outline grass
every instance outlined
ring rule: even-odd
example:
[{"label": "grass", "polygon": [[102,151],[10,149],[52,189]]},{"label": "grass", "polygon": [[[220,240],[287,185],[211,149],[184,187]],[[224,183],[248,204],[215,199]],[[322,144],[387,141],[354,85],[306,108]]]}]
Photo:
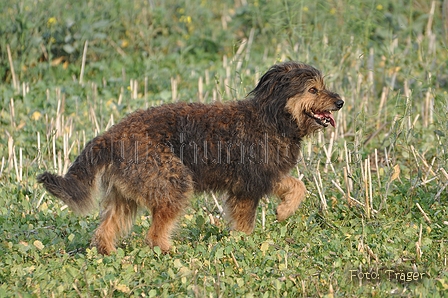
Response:
[{"label": "grass", "polygon": [[[101,297],[126,296],[257,297],[334,296],[420,296],[445,297],[448,289],[447,243],[448,233],[448,116],[447,33],[443,31],[442,4],[438,1],[398,1],[380,0],[368,3],[358,0],[334,1],[226,1],[214,2],[191,0],[181,4],[176,1],[85,1],[76,5],[61,1],[16,1],[0,4],[0,71],[4,83],[0,85],[0,234],[0,296],[40,297],[61,296]],[[256,230],[251,237],[228,231],[210,194],[198,196],[187,211],[174,238],[174,252],[168,255],[149,249],[142,241],[152,219],[145,213],[140,214],[131,235],[122,242],[116,254],[104,257],[88,247],[90,237],[98,221],[98,213],[79,218],[37,185],[35,176],[46,169],[62,174],[90,138],[103,131],[131,111],[173,101],[225,101],[244,97],[271,64],[290,59],[304,61],[321,69],[326,75],[327,84],[344,97],[346,104],[336,117],[337,126],[307,140],[303,146],[302,157],[294,174],[302,177],[310,193],[299,211],[284,223],[275,222],[275,198],[265,198],[259,209]],[[353,278],[353,272],[379,272],[382,278],[369,281]],[[425,273],[423,279],[403,282],[400,273],[411,272]],[[389,278],[385,270],[398,272],[397,278]]]}]

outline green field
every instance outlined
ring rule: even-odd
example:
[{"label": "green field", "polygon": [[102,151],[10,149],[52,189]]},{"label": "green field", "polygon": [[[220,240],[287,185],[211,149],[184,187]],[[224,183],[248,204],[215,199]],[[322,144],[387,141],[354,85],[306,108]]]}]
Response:
[{"label": "green field", "polygon": [[[236,0],[232,1],[119,0],[87,1],[13,0],[0,3],[0,276],[0,297],[371,297],[448,297],[448,50],[448,23],[442,1],[415,0],[265,1]],[[143,240],[152,219],[146,211],[140,212],[131,235],[120,242],[118,251],[110,256],[102,256],[89,247],[90,238],[98,223],[98,212],[86,217],[77,216],[36,183],[36,175],[46,170],[63,174],[87,141],[132,111],[175,101],[228,101],[244,98],[264,72],[276,62],[296,59],[313,65],[325,73],[327,86],[344,97],[345,107],[336,114],[337,129],[329,128],[305,141],[301,159],[292,175],[301,176],[309,192],[307,199],[295,215],[280,224],[275,219],[276,198],[265,198],[259,208],[255,232],[251,236],[229,231],[211,194],[198,195],[186,211],[174,236],[173,250],[168,254],[148,248]]]}]

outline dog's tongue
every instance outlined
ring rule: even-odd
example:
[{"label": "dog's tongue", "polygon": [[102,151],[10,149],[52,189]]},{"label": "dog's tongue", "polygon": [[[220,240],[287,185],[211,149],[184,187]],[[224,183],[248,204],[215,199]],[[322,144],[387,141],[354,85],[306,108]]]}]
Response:
[{"label": "dog's tongue", "polygon": [[335,126],[335,121],[332,113],[326,113],[326,116],[330,119],[330,123],[334,128]]},{"label": "dog's tongue", "polygon": [[335,121],[332,113],[330,112],[323,112],[318,114],[323,118],[328,118],[330,122],[330,123],[334,128],[335,126]]}]

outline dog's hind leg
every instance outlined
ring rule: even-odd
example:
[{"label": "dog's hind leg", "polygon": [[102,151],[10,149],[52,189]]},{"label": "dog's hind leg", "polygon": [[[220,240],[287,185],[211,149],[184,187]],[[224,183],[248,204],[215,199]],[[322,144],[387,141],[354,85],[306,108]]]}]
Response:
[{"label": "dog's hind leg", "polygon": [[138,207],[136,202],[125,198],[118,189],[114,185],[102,203],[101,222],[99,226],[96,230],[92,239],[92,245],[96,247],[99,253],[107,255],[114,251],[116,242],[119,237],[127,235],[132,227]]},{"label": "dog's hind leg", "polygon": [[260,199],[250,198],[243,198],[231,195],[226,201],[224,206],[225,208],[225,214],[230,224],[232,230],[236,230],[244,232],[247,234],[251,234],[255,226],[256,212],[259,200]]},{"label": "dog's hind leg", "polygon": [[179,217],[185,210],[188,205],[189,199],[193,192],[193,183],[189,170],[179,163],[178,165],[173,164],[170,168],[163,169],[164,172],[168,172],[170,174],[161,175],[150,183],[153,190],[151,196],[148,200],[146,205],[151,212],[152,216],[152,223],[146,237],[146,241],[150,247],[158,246],[164,252],[169,252],[171,245],[171,235]]},{"label": "dog's hind leg", "polygon": [[281,202],[277,208],[277,220],[282,221],[286,219],[290,216],[297,210],[301,203],[305,199],[306,195],[306,188],[302,181],[288,175],[275,185],[274,189],[274,193],[279,199],[280,197]]},{"label": "dog's hind leg", "polygon": [[[152,223],[146,237],[146,241],[151,248],[158,246],[163,252],[169,252],[171,245],[171,236],[172,232],[176,225],[177,220],[184,210],[180,204],[170,202],[170,200],[168,199],[162,202],[151,208],[152,219]],[[187,200],[187,198],[185,197],[180,200]]]}]

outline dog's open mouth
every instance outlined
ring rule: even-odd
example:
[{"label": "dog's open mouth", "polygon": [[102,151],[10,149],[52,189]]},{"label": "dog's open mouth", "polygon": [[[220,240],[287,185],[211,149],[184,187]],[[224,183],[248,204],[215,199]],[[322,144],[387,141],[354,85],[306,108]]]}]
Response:
[{"label": "dog's open mouth", "polygon": [[306,115],[312,118],[319,124],[327,128],[328,124],[331,124],[334,128],[336,123],[333,116],[332,111],[328,111],[316,112],[310,111],[312,112],[305,112]]}]

